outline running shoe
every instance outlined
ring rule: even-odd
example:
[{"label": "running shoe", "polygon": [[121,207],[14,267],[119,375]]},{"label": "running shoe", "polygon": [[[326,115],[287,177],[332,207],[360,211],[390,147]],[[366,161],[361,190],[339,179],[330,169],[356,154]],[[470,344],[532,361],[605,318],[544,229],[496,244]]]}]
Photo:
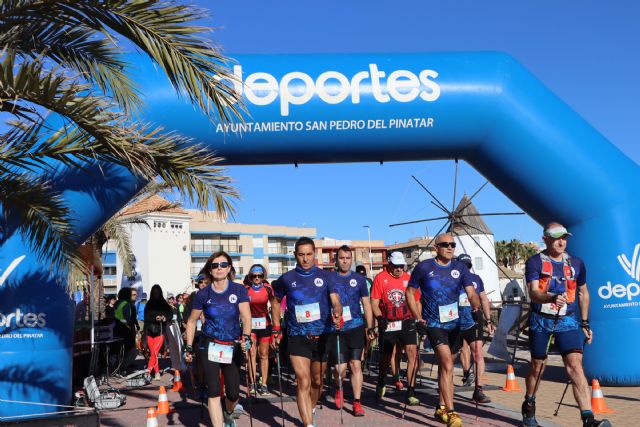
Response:
[{"label": "running shoe", "polygon": [[338,388],[335,393],[335,404],[338,409],[340,409],[342,405],[342,394],[340,390]]},{"label": "running shoe", "polygon": [[480,404],[486,404],[491,402],[491,400],[488,396],[483,393],[483,390],[481,386],[479,386],[475,388],[472,398],[474,401]]},{"label": "running shoe", "polygon": [[233,413],[228,413],[224,407],[222,411],[223,413],[223,426],[226,427],[236,427],[236,425],[235,421],[233,417]]},{"label": "running shoe", "polygon": [[255,384],[250,384],[249,387],[249,394],[255,396],[257,393],[257,388]]},{"label": "running shoe", "polygon": [[595,417],[590,417],[584,420],[583,421],[583,427],[611,427],[611,423],[607,420],[606,419],[602,420],[597,420],[593,418]]},{"label": "running shoe", "polygon": [[376,387],[376,394],[377,398],[381,398],[385,396],[386,392],[386,386],[383,384],[378,384]]},{"label": "running shoe", "polygon": [[317,427],[316,409],[315,407],[312,411],[312,415],[313,425],[315,427]]},{"label": "running shoe", "polygon": [[470,373],[466,376],[463,376],[462,381],[462,385],[465,387],[469,387],[473,385],[475,380],[475,376],[473,372],[468,372]]},{"label": "running shoe", "polygon": [[445,406],[441,405],[436,408],[434,415],[435,419],[440,422],[446,424],[448,423],[448,414],[446,410]]},{"label": "running shoe", "polygon": [[403,390],[404,386],[401,380],[399,379],[398,378],[395,382],[395,386],[397,390]]},{"label": "running shoe", "polygon": [[238,419],[244,414],[244,410],[243,406],[239,403],[237,403],[232,414],[232,418],[237,419]]},{"label": "running shoe", "polygon": [[154,380],[158,381],[162,379],[162,377],[160,373],[158,371],[155,375]]},{"label": "running shoe", "polygon": [[538,427],[538,424],[535,415],[536,408],[535,401],[529,401],[525,400],[522,405],[521,410],[523,418],[523,426],[528,427]]},{"label": "running shoe", "polygon": [[353,405],[353,412],[354,416],[358,417],[362,417],[365,415],[365,411],[364,411],[360,402],[354,402]]},{"label": "running shoe", "polygon": [[416,406],[420,405],[420,400],[416,397],[413,395],[409,395],[406,400],[407,405],[410,406]]},{"label": "running shoe", "polygon": [[456,412],[452,411],[447,414],[448,418],[447,425],[447,427],[461,427],[463,426],[463,422],[460,416]]},{"label": "running shoe", "polygon": [[266,384],[259,384],[257,388],[257,393],[263,396],[267,395],[271,394],[270,393]]}]

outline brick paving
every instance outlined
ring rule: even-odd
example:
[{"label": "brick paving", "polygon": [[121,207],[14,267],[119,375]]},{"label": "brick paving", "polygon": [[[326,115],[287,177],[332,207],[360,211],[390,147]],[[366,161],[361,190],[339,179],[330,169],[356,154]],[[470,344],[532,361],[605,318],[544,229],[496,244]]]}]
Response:
[{"label": "brick paving", "polygon": [[[401,419],[405,392],[388,386],[385,398],[379,403],[374,402],[375,374],[366,372],[362,403],[366,412],[366,417],[356,418],[352,416],[348,382],[345,390],[347,403],[343,414],[344,426],[397,426],[414,425],[441,426],[432,417],[437,398],[434,381],[437,375],[437,367],[431,369],[432,353],[426,353],[419,383],[416,390],[421,402],[420,406],[406,408],[405,420]],[[456,387],[456,409],[462,416],[465,425],[492,426],[504,426],[521,425],[520,407],[524,393],[502,391],[506,376],[506,366],[504,362],[488,358],[485,379],[485,392],[493,400],[490,405],[482,405],[476,410],[475,405],[471,400],[472,388]],[[567,393],[557,417],[553,415],[566,384],[566,376],[559,356],[551,355],[537,397],[537,417],[539,424],[546,427],[561,426],[580,426],[579,413],[570,389]],[[146,426],[146,409],[156,405],[159,385],[170,386],[171,375],[165,374],[161,381],[154,381],[150,386],[134,389],[123,387],[121,382],[111,381],[114,386],[122,387],[121,391],[128,396],[126,405],[116,410],[101,413],[101,426]],[[630,419],[640,414],[640,387],[602,387],[608,408],[614,409],[615,413],[605,415],[615,427],[630,426],[638,424]],[[190,392],[178,393],[168,391],[168,399],[176,410],[173,414],[158,416],[159,426],[211,426],[206,409],[193,399]],[[253,426],[281,426],[280,403],[276,384],[269,397],[253,399]],[[327,388],[317,410],[317,426],[340,426],[340,414],[333,402],[332,391]],[[302,426],[294,399],[295,391],[289,375],[283,374],[285,420],[286,426]],[[518,352],[515,369],[517,383],[524,390],[524,377],[527,371],[528,352]],[[249,405],[242,390],[240,401],[246,412],[236,422],[239,427],[250,426],[247,412]],[[459,385],[462,371],[457,367],[455,373],[455,382]],[[185,383],[189,391],[188,377]]]}]

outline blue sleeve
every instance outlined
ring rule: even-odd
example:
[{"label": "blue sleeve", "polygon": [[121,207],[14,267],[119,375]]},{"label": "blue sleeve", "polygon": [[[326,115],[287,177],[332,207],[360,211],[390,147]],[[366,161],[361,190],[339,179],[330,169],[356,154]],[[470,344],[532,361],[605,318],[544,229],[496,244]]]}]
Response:
[{"label": "blue sleeve", "polygon": [[419,289],[424,275],[423,272],[423,268],[422,264],[418,264],[418,265],[414,270],[411,275],[408,284],[408,286]]},{"label": "blue sleeve", "polygon": [[241,303],[246,302],[250,302],[250,300],[247,289],[242,285],[238,285],[237,296],[238,294],[238,304]]},{"label": "blue sleeve", "polygon": [[534,280],[539,280],[541,272],[542,266],[541,258],[538,256],[533,256],[526,261],[525,268],[525,279],[527,283],[528,283]]},{"label": "blue sleeve", "polygon": [[465,264],[461,263],[461,283],[463,287],[473,286],[473,282],[475,278]]},{"label": "blue sleeve", "polygon": [[272,286],[274,293],[275,297],[279,299],[280,301],[285,295],[285,287],[281,275],[278,279],[273,282],[272,281]]},{"label": "blue sleeve", "polygon": [[476,275],[477,289],[478,296],[481,292],[483,292],[485,291],[484,284],[480,276]]},{"label": "blue sleeve", "polygon": [[360,298],[367,297],[369,296],[369,293],[366,279],[362,280],[359,280],[360,296]]},{"label": "blue sleeve", "polygon": [[205,289],[202,289],[196,293],[194,300],[192,304],[192,309],[199,310],[203,310],[206,300],[206,294],[204,290]]},{"label": "blue sleeve", "polygon": [[331,274],[326,275],[326,279],[328,283],[327,290],[329,294],[334,293],[339,294],[336,282],[335,276]]},{"label": "blue sleeve", "polygon": [[[578,286],[583,286],[586,284],[587,278],[586,267],[584,263],[581,259],[577,259],[579,262],[575,264],[580,264],[573,268],[577,271],[577,275],[576,280]],[[575,267],[579,267],[579,269],[577,268]]]}]

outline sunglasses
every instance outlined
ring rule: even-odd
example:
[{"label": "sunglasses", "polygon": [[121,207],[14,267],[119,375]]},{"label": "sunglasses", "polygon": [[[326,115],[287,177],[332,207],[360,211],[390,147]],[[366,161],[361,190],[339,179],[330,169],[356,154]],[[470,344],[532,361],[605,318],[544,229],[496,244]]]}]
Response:
[{"label": "sunglasses", "polygon": [[211,264],[211,269],[223,268],[222,269],[229,267],[231,264],[228,262],[214,262],[212,263]]},{"label": "sunglasses", "polygon": [[393,268],[396,269],[404,269],[404,265],[398,265],[392,264]]},{"label": "sunglasses", "polygon": [[253,278],[262,278],[265,276],[262,274],[253,274],[250,276],[253,280]]},{"label": "sunglasses", "polygon": [[436,244],[436,246],[440,248],[456,248],[456,243],[454,242],[441,242]]}]

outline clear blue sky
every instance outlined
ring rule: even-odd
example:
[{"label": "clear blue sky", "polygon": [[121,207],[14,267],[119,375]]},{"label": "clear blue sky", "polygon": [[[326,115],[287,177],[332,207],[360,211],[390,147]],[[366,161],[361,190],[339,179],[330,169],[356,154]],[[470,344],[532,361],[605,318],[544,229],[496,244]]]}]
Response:
[{"label": "clear blue sky", "polygon": [[[212,17],[207,24],[217,28],[211,37],[227,53],[261,53],[495,51],[504,51],[517,59],[580,115],[638,164],[640,160],[640,83],[640,3],[631,1],[615,2],[569,0],[565,1],[409,1],[383,2],[361,1],[199,1],[198,3],[210,10]],[[367,231],[362,225],[371,225],[372,238],[390,243],[437,231],[444,222],[389,228],[390,223],[440,216],[441,212],[431,205],[427,194],[412,181],[411,174],[415,175],[449,207],[452,203],[454,161],[431,161],[376,164],[323,165],[230,167],[228,171],[243,196],[237,207],[236,222],[316,227],[319,236],[349,239],[367,239]],[[540,240],[540,226],[527,216],[485,218],[497,239]],[[473,201],[480,212],[520,211],[517,207],[490,184]],[[472,194],[485,179],[466,163],[461,162],[458,189]],[[294,206],[288,202],[296,195],[313,190],[318,202],[305,206]]]}]

